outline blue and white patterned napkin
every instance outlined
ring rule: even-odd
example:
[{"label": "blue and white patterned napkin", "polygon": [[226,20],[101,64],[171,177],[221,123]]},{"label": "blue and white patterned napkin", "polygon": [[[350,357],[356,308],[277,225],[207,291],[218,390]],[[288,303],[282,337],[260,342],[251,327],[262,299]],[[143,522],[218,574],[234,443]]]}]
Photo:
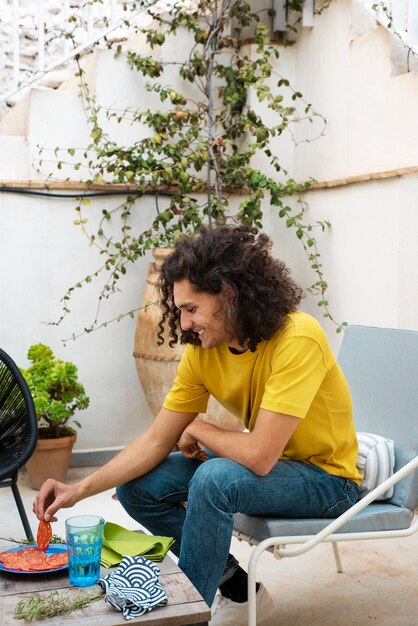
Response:
[{"label": "blue and white patterned napkin", "polygon": [[116,570],[100,579],[98,583],[105,591],[105,601],[122,613],[127,620],[134,619],[158,606],[167,604],[167,597],[159,581],[160,570],[155,564],[144,557],[138,556],[125,556]]}]

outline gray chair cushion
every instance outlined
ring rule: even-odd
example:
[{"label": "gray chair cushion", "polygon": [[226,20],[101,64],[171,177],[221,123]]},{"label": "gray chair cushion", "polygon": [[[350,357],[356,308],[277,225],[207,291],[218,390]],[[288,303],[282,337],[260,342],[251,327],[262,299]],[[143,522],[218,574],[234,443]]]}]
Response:
[{"label": "gray chair cushion", "polygon": [[[288,536],[311,535],[317,534],[330,523],[333,519],[305,519],[277,518],[245,515],[237,513],[234,517],[234,530],[242,532],[260,541],[273,536]],[[362,532],[406,529],[410,527],[414,515],[407,507],[400,507],[387,503],[372,503],[360,512],[337,531],[337,533],[352,532]]]}]

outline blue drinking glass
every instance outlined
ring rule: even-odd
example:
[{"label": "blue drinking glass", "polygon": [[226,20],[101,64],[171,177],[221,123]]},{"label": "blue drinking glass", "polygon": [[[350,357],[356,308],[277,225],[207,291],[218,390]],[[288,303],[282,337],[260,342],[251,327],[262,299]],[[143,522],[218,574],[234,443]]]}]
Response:
[{"label": "blue drinking glass", "polygon": [[66,537],[69,559],[69,580],[72,585],[80,587],[86,587],[96,584],[100,577],[100,560],[103,536],[104,519],[100,517],[92,515],[79,515],[67,519],[65,523],[66,531]]}]

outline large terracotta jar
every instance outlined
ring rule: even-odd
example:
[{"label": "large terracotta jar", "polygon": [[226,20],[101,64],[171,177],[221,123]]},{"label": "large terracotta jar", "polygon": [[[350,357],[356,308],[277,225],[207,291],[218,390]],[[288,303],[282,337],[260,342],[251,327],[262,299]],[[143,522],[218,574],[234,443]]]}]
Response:
[{"label": "large terracotta jar", "polygon": [[[156,249],[153,251],[154,261],[149,264],[147,280],[138,316],[135,335],[134,354],[138,376],[151,410],[154,415],[158,413],[176,375],[177,367],[185,347],[178,344],[171,348],[167,336],[163,344],[158,347],[157,343],[158,323],[161,317],[161,311],[158,301],[158,297],[155,285],[158,277],[157,268],[171,251],[170,249]],[[208,413],[201,417],[206,420],[230,430],[243,430],[242,422],[225,410],[215,399],[211,397],[208,407]]]}]

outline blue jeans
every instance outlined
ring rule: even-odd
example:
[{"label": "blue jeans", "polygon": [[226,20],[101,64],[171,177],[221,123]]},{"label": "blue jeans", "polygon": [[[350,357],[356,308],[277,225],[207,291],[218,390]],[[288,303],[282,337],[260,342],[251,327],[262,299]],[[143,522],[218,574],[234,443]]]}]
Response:
[{"label": "blue jeans", "polygon": [[[359,490],[356,484],[349,480],[331,475],[320,468],[304,462],[280,460],[266,476],[258,476],[243,466],[231,460],[210,455],[209,460],[202,462],[186,458],[179,452],[173,452],[152,471],[117,488],[119,500],[129,515],[155,535],[172,536],[176,541],[172,550],[179,558],[179,565],[210,607],[220,582],[228,559],[233,527],[233,514],[237,512],[252,515],[266,515],[291,518],[333,518],[339,516],[357,501]],[[187,500],[187,509],[181,504]]]}]

